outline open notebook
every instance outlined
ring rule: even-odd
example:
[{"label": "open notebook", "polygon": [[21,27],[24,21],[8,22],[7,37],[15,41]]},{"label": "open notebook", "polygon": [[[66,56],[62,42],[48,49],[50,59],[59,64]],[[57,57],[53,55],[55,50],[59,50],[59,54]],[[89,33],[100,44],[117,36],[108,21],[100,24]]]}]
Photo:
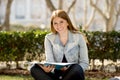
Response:
[{"label": "open notebook", "polygon": [[51,62],[34,62],[32,63],[39,64],[46,66],[53,65],[56,67],[54,68],[59,70],[63,67],[67,66],[68,67],[73,64],[76,64],[74,63],[63,63]]}]

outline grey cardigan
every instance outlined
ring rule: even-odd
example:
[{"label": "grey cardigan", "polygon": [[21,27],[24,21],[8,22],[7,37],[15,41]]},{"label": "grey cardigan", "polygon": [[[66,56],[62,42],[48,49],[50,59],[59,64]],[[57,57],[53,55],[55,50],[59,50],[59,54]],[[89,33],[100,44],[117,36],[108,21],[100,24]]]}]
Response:
[{"label": "grey cardigan", "polygon": [[82,67],[84,71],[88,68],[89,65],[88,52],[87,46],[85,41],[82,35],[83,34],[77,33],[73,33],[69,31],[68,34],[68,36],[69,34],[67,43],[64,47],[61,42],[58,34],[56,34],[50,33],[45,36],[45,41],[44,45],[45,43],[45,47],[46,61],[49,62],[62,62],[63,56],[65,53],[66,60],[69,62],[73,63],[77,63]]}]

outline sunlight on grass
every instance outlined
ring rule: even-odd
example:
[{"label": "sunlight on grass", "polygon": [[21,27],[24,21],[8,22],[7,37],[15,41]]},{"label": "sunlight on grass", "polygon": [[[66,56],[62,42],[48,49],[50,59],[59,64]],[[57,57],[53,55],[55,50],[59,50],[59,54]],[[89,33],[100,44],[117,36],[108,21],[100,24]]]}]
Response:
[{"label": "sunlight on grass", "polygon": [[15,76],[7,75],[0,75],[0,80],[35,80],[30,76],[24,76],[20,75],[22,76],[18,75],[19,76],[15,75],[17,76],[13,75]]}]

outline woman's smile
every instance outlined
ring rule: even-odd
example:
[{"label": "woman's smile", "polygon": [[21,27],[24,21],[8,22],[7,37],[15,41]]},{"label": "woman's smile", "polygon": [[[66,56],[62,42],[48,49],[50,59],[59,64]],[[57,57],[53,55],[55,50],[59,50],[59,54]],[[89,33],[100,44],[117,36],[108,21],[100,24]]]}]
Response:
[{"label": "woman's smile", "polygon": [[59,33],[62,31],[63,32],[67,30],[69,29],[67,29],[68,25],[67,21],[59,17],[55,17],[53,21],[53,26],[55,30]]}]

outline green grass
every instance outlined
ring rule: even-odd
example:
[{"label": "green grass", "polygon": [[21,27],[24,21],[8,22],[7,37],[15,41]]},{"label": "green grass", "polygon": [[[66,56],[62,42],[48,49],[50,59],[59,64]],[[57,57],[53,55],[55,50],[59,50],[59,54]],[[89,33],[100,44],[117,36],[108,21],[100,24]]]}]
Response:
[{"label": "green grass", "polygon": [[0,80],[34,80],[31,76],[27,76],[19,75],[0,75]]},{"label": "green grass", "polygon": [[[34,80],[31,76],[27,76],[19,75],[0,75],[0,80]],[[106,78],[107,79],[103,79],[93,78],[86,78],[86,80],[110,80]]]}]

